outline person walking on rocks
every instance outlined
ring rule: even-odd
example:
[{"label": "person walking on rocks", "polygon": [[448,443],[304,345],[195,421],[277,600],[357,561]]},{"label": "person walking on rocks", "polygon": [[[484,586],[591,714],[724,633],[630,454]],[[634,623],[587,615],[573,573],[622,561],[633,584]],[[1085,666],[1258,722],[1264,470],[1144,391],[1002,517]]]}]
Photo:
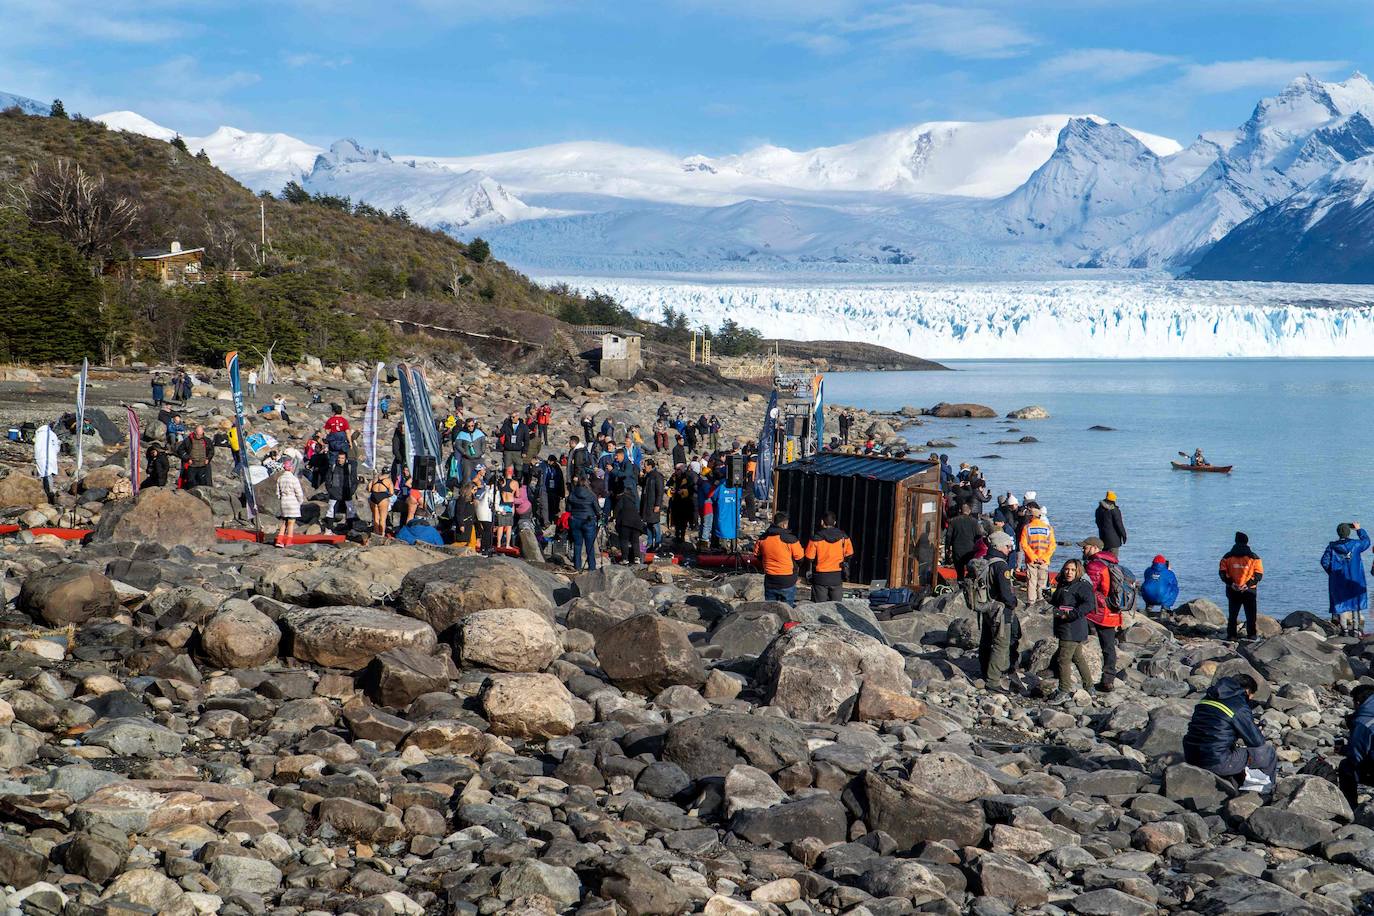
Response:
[{"label": "person walking on rocks", "polygon": [[1185,763],[1211,771],[1217,775],[1234,779],[1245,775],[1247,770],[1256,770],[1264,773],[1272,790],[1277,767],[1277,756],[1274,748],[1266,742],[1255,721],[1250,703],[1259,686],[1248,673],[1221,678],[1207,690],[1202,700],[1196,705],[1182,743]]},{"label": "person walking on rocks", "polygon": [[979,661],[983,679],[990,689],[1006,690],[1008,675],[1013,673],[1020,628],[1016,610],[1018,604],[1014,586],[1014,572],[1008,559],[1014,544],[1009,534],[999,531],[989,535],[987,556],[970,565],[969,573],[971,605],[980,617]]},{"label": "person walking on rocks", "polygon": [[1346,742],[1344,756],[1337,770],[1339,787],[1353,810],[1358,808],[1358,788],[1360,784],[1374,784],[1374,685],[1363,684],[1355,688],[1351,698],[1355,707],[1349,721],[1350,733]]},{"label": "person walking on rocks", "polygon": [[278,475],[276,485],[276,493],[279,505],[281,524],[274,538],[275,546],[283,549],[294,535],[296,525],[300,518],[304,495],[300,481],[295,472],[295,460],[288,458],[283,463],[283,469]]},{"label": "person walking on rocks", "polygon": [[786,512],[778,512],[774,516],[772,525],[765,531],[756,544],[755,555],[764,574],[764,601],[780,601],[794,607],[796,603],[797,562],[804,558],[804,551],[796,536],[788,529],[789,517]]},{"label": "person walking on rocks", "polygon": [[162,375],[154,375],[151,382],[151,394],[154,407],[162,407],[165,403],[165,394],[166,382]]},{"label": "person walking on rocks", "polygon": [[585,476],[579,474],[574,476],[572,485],[567,501],[567,509],[569,513],[569,530],[573,545],[573,567],[575,571],[583,568],[583,556],[585,551],[586,570],[593,571],[597,568],[597,555],[596,540],[601,518],[600,501],[587,485]]},{"label": "person walking on rocks", "polygon": [[837,527],[837,520],[834,512],[828,510],[821,515],[820,526],[808,544],[804,556],[811,564],[811,601],[816,602],[842,601],[845,562],[854,554],[853,545],[846,533]]},{"label": "person walking on rocks", "polygon": [[982,531],[979,521],[974,515],[971,503],[964,502],[959,504],[959,513],[948,525],[947,537],[956,572],[960,580],[967,578],[969,562],[975,557]]},{"label": "person walking on rocks", "polygon": [[357,518],[353,502],[357,485],[356,461],[351,460],[346,451],[331,452],[332,460],[325,475],[324,486],[329,500],[326,516],[328,522],[333,523],[341,513],[348,522]]},{"label": "person walking on rocks", "polygon": [[1358,522],[1338,524],[1337,531],[1338,539],[1328,544],[1321,558],[1321,566],[1328,576],[1329,608],[1332,622],[1339,627],[1342,635],[1359,636],[1363,629],[1363,612],[1368,609],[1368,588],[1361,555],[1371,547],[1371,539]]},{"label": "person walking on rocks", "polygon": [[1246,620],[1247,639],[1253,640],[1257,638],[1257,587],[1265,574],[1261,558],[1250,548],[1248,536],[1243,532],[1236,532],[1234,545],[1221,559],[1219,566],[1219,575],[1225,586],[1228,608],[1227,640],[1234,642],[1237,638],[1239,613],[1244,609]]},{"label": "person walking on rocks", "polygon": [[517,412],[511,412],[501,426],[499,433],[499,440],[502,453],[502,469],[518,467],[522,461],[524,453],[529,444],[530,431]]},{"label": "person walking on rocks", "polygon": [[1027,602],[1033,604],[1043,599],[1043,593],[1049,584],[1049,567],[1057,547],[1054,530],[1046,518],[1044,509],[1037,507],[1033,512],[1032,518],[1021,531],[1020,545],[1027,569]]},{"label": "person walking on rocks", "polygon": [[1095,518],[1099,538],[1103,543],[1104,549],[1119,557],[1121,548],[1127,543],[1127,532],[1121,511],[1116,501],[1116,493],[1109,489],[1095,510]]},{"label": "person walking on rocks", "polygon": [[256,369],[250,369],[247,379],[248,391],[250,397],[255,399],[257,391],[258,374]]},{"label": "person walking on rocks", "polygon": [[685,464],[678,463],[669,482],[669,516],[674,532],[674,547],[680,551],[687,541],[686,532],[695,522],[695,483]]},{"label": "person walking on rocks", "polygon": [[1123,576],[1115,553],[1106,549],[1099,538],[1089,538],[1080,543],[1085,564],[1085,572],[1092,585],[1095,596],[1095,606],[1088,618],[1097,636],[1102,656],[1102,676],[1097,689],[1107,693],[1114,689],[1117,661],[1116,643],[1117,629],[1122,625],[1122,608],[1118,607],[1119,598],[1113,582],[1114,575],[1118,580]]},{"label": "person walking on rocks", "polygon": [[1057,579],[1056,587],[1050,599],[1053,616],[1053,634],[1059,641],[1053,662],[1059,679],[1058,690],[1048,699],[1052,703],[1064,701],[1071,695],[1072,669],[1077,668],[1082,687],[1091,695],[1095,693],[1091,674],[1084,652],[1084,646],[1089,635],[1088,617],[1096,607],[1096,599],[1091,582],[1085,577],[1083,563],[1077,559],[1069,559],[1063,565]]},{"label": "person walking on rocks", "polygon": [[645,526],[646,538],[646,551],[656,552],[662,547],[662,535],[661,520],[665,499],[665,483],[662,473],[658,470],[656,458],[645,458],[644,463],[644,472],[640,482],[640,515]]},{"label": "person walking on rocks", "polygon": [[177,455],[182,461],[186,488],[201,486],[212,486],[212,464],[214,449],[212,442],[206,437],[204,427],[197,424],[192,435],[182,440],[177,449]]},{"label": "person walking on rocks", "polygon": [[59,472],[60,441],[53,423],[42,425],[36,430],[34,440],[34,458],[36,473],[42,484],[49,503],[55,502],[56,494],[56,478]]}]

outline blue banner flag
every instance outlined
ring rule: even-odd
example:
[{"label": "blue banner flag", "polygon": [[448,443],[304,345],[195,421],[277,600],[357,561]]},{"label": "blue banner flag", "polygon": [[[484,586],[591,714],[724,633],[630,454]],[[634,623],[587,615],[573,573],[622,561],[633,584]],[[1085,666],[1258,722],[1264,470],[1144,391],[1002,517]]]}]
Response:
[{"label": "blue banner flag", "polygon": [[772,479],[776,446],[776,435],[778,404],[778,395],[775,389],[770,395],[761,432],[758,441],[758,450],[755,477],[753,488],[755,498],[760,501],[767,501],[771,495]]},{"label": "blue banner flag", "polygon": [[237,436],[237,461],[243,481],[245,511],[249,520],[257,518],[256,498],[249,470],[248,457],[249,453],[244,428],[245,408],[240,373],[239,359],[237,351],[226,353],[225,362],[230,379],[235,415],[235,428]]}]

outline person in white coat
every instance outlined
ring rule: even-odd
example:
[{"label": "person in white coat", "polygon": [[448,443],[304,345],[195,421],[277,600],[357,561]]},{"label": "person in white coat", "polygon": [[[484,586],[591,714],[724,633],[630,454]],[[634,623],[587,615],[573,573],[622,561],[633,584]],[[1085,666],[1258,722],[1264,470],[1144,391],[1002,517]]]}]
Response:
[{"label": "person in white coat", "polygon": [[295,462],[288,458],[283,463],[283,468],[277,479],[276,490],[280,508],[280,517],[282,524],[274,538],[276,547],[285,547],[295,533],[295,526],[301,515],[301,509],[304,498],[303,488],[295,472]]},{"label": "person in white coat", "polygon": [[59,464],[60,443],[56,432],[51,424],[46,424],[35,431],[34,445],[35,455],[34,459],[37,475],[42,482],[45,492],[50,503],[55,501],[56,487],[55,481],[60,469]]}]

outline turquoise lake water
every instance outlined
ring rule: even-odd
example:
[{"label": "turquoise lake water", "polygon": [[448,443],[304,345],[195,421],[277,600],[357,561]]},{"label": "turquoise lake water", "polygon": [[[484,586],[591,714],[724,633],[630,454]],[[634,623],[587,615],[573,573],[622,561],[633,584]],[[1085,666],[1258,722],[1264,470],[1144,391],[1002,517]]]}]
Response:
[{"label": "turquoise lake water", "polygon": [[[981,467],[993,493],[1036,491],[1063,545],[1095,533],[1093,511],[1107,489],[1116,490],[1130,535],[1122,562],[1139,573],[1157,552],[1170,558],[1181,584],[1181,600],[1204,596],[1225,604],[1216,564],[1240,529],[1267,567],[1259,598],[1261,611],[1280,617],[1294,610],[1327,611],[1326,579],[1318,560],[1340,521],[1357,521],[1374,527],[1374,477],[1367,465],[1374,452],[1374,360],[1221,360],[1147,361],[973,361],[949,363],[953,372],[832,373],[825,380],[828,400],[870,409],[930,406],[942,401],[980,403],[1003,413],[1032,404],[1045,407],[1052,417],[1039,421],[928,419],[903,433],[912,444],[947,438],[958,447],[938,450]],[[1200,446],[1211,463],[1235,465],[1230,476],[1172,471],[1169,461]],[[1025,435],[1036,436],[1036,444],[996,445]],[[1114,427],[1112,432],[1088,431],[1093,424]],[[1071,555],[1061,547],[1056,563]]]}]

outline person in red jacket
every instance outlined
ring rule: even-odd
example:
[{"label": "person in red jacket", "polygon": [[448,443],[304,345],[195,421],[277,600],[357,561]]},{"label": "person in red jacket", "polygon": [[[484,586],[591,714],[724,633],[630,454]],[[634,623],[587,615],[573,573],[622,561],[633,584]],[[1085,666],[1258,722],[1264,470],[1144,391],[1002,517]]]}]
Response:
[{"label": "person in red jacket", "polygon": [[1105,549],[1103,540],[1091,536],[1080,543],[1085,564],[1085,573],[1092,585],[1097,605],[1087,618],[1096,632],[1102,655],[1102,678],[1096,689],[1107,693],[1113,690],[1117,663],[1116,644],[1117,629],[1123,624],[1121,614],[1110,607],[1108,597],[1111,587],[1111,567],[1117,565],[1118,561],[1114,553]]},{"label": "person in red jacket", "polygon": [[548,430],[551,419],[552,411],[550,404],[546,402],[537,410],[535,417],[536,423],[541,440],[544,445],[548,445]]}]

